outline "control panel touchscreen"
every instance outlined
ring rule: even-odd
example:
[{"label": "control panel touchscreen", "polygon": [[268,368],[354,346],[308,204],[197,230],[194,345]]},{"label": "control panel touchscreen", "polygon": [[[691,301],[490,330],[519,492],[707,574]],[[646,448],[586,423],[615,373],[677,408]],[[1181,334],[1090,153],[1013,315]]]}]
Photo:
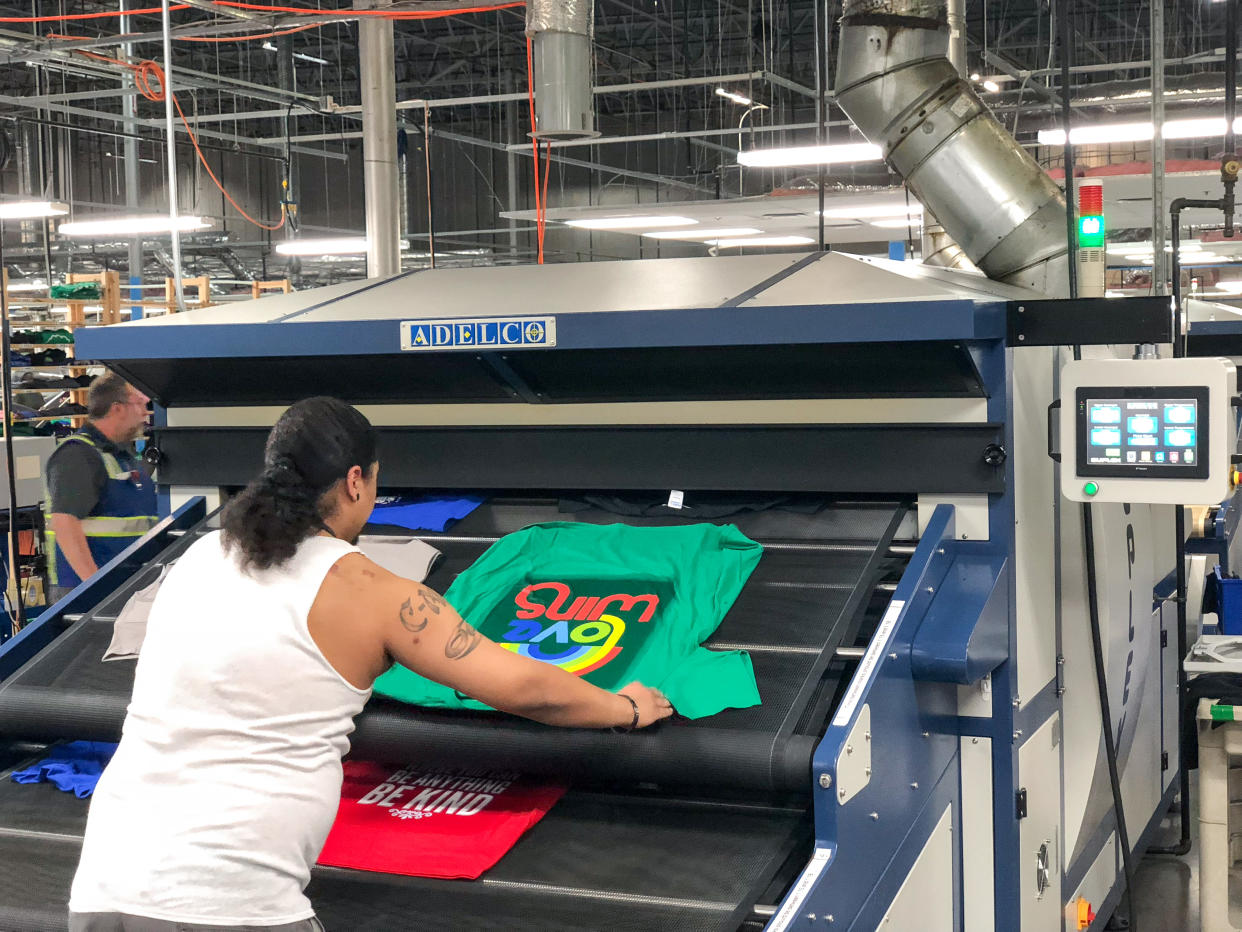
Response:
[{"label": "control panel touchscreen", "polygon": [[1201,386],[1181,388],[1163,387],[1096,388],[1079,387],[1077,391],[1078,447],[1078,474],[1113,477],[1140,476],[1179,476],[1193,478],[1207,475],[1208,437],[1204,422],[1207,409],[1207,389]]}]

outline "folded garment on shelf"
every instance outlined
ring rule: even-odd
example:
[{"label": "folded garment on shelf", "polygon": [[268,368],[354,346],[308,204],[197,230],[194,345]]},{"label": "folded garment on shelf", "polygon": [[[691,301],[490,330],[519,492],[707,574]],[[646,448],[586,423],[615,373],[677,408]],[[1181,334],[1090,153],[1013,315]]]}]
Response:
[{"label": "folded garment on shelf", "polygon": [[98,300],[101,296],[100,286],[98,282],[82,282],[69,284],[52,285],[49,291],[51,298],[65,300]]},{"label": "folded garment on shelf", "polygon": [[46,344],[74,344],[74,339],[73,334],[69,329],[59,329],[43,330],[42,338],[39,342]]},{"label": "folded garment on shelf", "polygon": [[86,798],[92,795],[102,771],[110,761],[118,746],[114,743],[85,741],[74,741],[53,748],[48,752],[48,756],[35,765],[12,774],[12,780],[20,784],[51,783],[64,792],[71,792],[79,798]]},{"label": "folded garment on shelf", "polygon": [[51,407],[40,409],[39,416],[52,417],[66,417],[87,414],[87,410],[83,405],[72,403],[64,403]]},{"label": "folded garment on shelf", "polygon": [[35,351],[29,354],[30,364],[41,366],[51,366],[64,365],[69,358],[67,353],[61,349],[48,349]]}]

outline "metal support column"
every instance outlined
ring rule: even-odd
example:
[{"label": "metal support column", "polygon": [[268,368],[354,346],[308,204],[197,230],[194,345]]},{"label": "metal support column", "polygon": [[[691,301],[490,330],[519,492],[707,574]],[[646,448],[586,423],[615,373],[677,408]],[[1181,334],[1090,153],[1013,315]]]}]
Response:
[{"label": "metal support column", "polygon": [[1163,135],[1165,116],[1164,92],[1165,86],[1165,48],[1164,4],[1157,2],[1150,5],[1150,17],[1152,60],[1152,95],[1151,118],[1154,131],[1152,149],[1152,198],[1153,294],[1167,294],[1168,262],[1164,249],[1167,237],[1165,189],[1166,154]]},{"label": "metal support column", "polygon": [[[362,111],[366,230],[368,243],[367,262],[367,277],[386,277],[400,272],[400,258],[398,206],[400,202],[397,159],[394,35],[392,20],[370,15],[360,20],[358,27]],[[356,0],[355,9],[375,9],[391,5],[391,0]]]},{"label": "metal support column", "polygon": [[162,14],[164,69],[163,94],[164,92],[168,175],[168,193],[170,224],[170,235],[175,295],[178,311],[185,311],[178,215],[176,140],[174,119],[172,50],[169,0],[162,0]]},{"label": "metal support column", "polygon": [[[122,148],[125,194],[127,213],[137,214],[140,197],[140,183],[138,141],[138,126],[136,122],[136,93],[130,93],[122,97],[122,114],[125,119],[123,126],[126,134],[122,141]],[[142,286],[143,258],[142,240],[140,236],[129,241],[127,275],[131,286]],[[123,14],[120,18],[120,30],[122,34],[132,33],[132,17]],[[134,59],[134,44],[126,43],[122,45],[122,58],[132,63]],[[135,90],[135,72],[129,72],[123,83],[126,89]],[[131,305],[131,319],[137,320],[144,315],[141,305]],[[142,300],[142,293],[140,287],[130,291],[128,297],[134,301]],[[131,0],[121,0],[120,9],[125,12],[131,4]]]}]

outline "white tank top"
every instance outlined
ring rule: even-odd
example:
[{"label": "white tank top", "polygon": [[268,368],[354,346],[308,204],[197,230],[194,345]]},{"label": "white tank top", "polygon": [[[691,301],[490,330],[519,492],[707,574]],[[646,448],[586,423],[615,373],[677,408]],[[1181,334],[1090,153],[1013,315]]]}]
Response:
[{"label": "white tank top", "polygon": [[342,779],[341,757],[348,751],[354,718],[371,693],[352,686],[329,664],[308,633],[307,616],[324,578],[338,560],[357,549],[337,539],[315,536],[302,543],[293,559],[280,568],[242,573],[217,531],[192,545],[169,573],[153,605],[120,747],[93,794],[81,857],[69,904],[72,912],[119,912],[180,923],[226,925],[275,925],[308,919],[314,913],[303,891],[338,808]]}]

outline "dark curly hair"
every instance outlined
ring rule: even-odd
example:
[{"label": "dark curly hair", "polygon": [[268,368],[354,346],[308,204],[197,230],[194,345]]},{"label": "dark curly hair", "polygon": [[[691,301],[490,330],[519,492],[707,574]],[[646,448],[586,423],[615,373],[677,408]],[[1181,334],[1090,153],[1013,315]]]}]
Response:
[{"label": "dark curly hair", "polygon": [[281,416],[266,441],[264,472],[226,505],[222,520],[226,550],[239,547],[243,569],[279,567],[293,557],[300,543],[317,532],[333,511],[328,494],[355,464],[368,474],[376,460],[376,432],[366,417],[351,406],[333,397],[312,397],[294,404]]}]

